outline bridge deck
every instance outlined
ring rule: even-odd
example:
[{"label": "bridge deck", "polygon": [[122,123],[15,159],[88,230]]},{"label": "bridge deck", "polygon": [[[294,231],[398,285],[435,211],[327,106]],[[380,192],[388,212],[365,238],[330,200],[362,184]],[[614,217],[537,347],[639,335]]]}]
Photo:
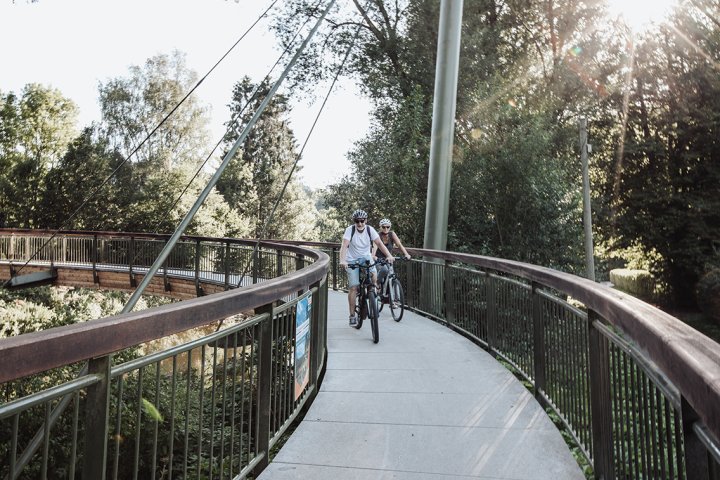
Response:
[{"label": "bridge deck", "polygon": [[384,479],[421,480],[444,478],[503,479],[585,479],[558,431],[528,391],[502,366],[487,353],[463,337],[432,321],[408,312],[399,324],[393,321],[386,307],[380,315],[380,344],[373,344],[368,323],[359,331],[347,326],[346,294],[330,292],[328,341],[329,355],[327,372],[320,391],[304,419],[259,479],[368,480]]}]

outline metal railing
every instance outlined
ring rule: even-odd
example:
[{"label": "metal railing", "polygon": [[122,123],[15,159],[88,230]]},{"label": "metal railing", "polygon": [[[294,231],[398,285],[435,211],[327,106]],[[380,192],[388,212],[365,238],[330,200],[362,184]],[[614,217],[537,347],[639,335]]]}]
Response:
[{"label": "metal railing", "polygon": [[[537,399],[556,414],[594,469],[595,479],[718,479],[720,474],[720,346],[678,320],[634,298],[579,277],[531,265],[485,257],[444,252],[410,249],[416,260],[399,264],[396,270],[406,290],[405,298],[408,306],[469,338],[509,365],[531,384]],[[200,340],[204,348],[198,353],[167,353],[166,366],[153,360],[124,372],[97,365],[89,376],[61,386],[33,400],[34,417],[51,417],[51,399],[75,390],[75,408],[65,414],[71,438],[82,436],[85,404],[96,395],[89,386],[101,378],[111,378],[108,397],[127,400],[108,404],[115,425],[108,449],[108,468],[137,472],[147,451],[156,469],[174,465],[162,475],[184,479],[184,461],[188,461],[188,477],[198,477],[197,468],[227,475],[250,471],[257,463],[268,461],[256,444],[271,445],[298,410],[286,384],[294,374],[286,366],[292,345],[286,341],[292,328],[292,305],[286,319],[275,309],[271,325],[263,314],[242,325],[218,332],[216,337]],[[345,288],[345,273],[339,269],[338,244],[286,242],[328,252],[322,261],[331,268],[320,288],[320,306],[325,306],[322,287]],[[169,439],[163,443],[136,428],[167,424],[166,417],[148,422],[153,406],[162,405],[168,388],[174,427],[157,431]],[[255,262],[256,277],[294,265],[290,256],[277,263],[272,250],[291,247],[268,246],[263,260]],[[280,295],[292,295],[296,287],[284,282],[284,291],[269,293],[254,306],[269,305]],[[228,410],[245,412],[241,430],[227,428]],[[4,419],[3,430],[17,436],[21,418],[14,414]],[[264,419],[268,427],[258,427],[259,406],[255,398],[271,398]],[[43,433],[42,458],[51,458],[54,446],[49,431]],[[184,302],[184,319],[205,313],[194,305],[200,299]],[[259,373],[265,357],[272,366],[271,382],[262,383]],[[240,290],[206,297],[225,299],[217,306],[230,304]],[[240,452],[235,464],[218,461],[229,452]],[[132,405],[134,416],[119,414],[117,405]],[[159,308],[153,319],[163,329],[164,310]],[[228,391],[254,392],[227,400]],[[83,440],[71,442],[76,452],[84,452]],[[137,389],[151,378],[164,388],[150,386]],[[142,447],[137,438],[156,446],[155,450]],[[193,358],[201,358],[200,367],[191,368]],[[272,347],[261,351],[260,337]],[[261,327],[276,333],[263,336]],[[186,422],[183,412],[195,412]],[[267,432],[267,442],[256,433]],[[17,440],[8,448],[19,449]],[[310,258],[317,254],[302,250]],[[227,247],[224,239],[215,243]],[[218,273],[215,267],[204,271]]]},{"label": "metal railing", "polygon": [[[327,255],[304,248],[265,242],[254,256],[251,241],[186,237],[169,259],[165,274],[232,286],[240,280],[248,286],[152,309],[0,340],[0,381],[4,403],[0,403],[0,478],[7,478],[138,478],[242,478],[265,467],[272,447],[315,394],[326,357]],[[39,252],[35,262],[99,269],[111,267],[130,272],[147,266],[157,245],[166,240],[160,236],[73,232],[60,235]],[[25,260],[49,238],[37,232],[0,232],[0,260]],[[240,278],[245,265],[250,265],[247,282]],[[152,354],[147,342],[161,343]],[[297,325],[305,317],[307,330]],[[298,331],[310,333],[298,341]]]},{"label": "metal railing", "polygon": [[[556,415],[593,468],[595,479],[659,479],[720,480],[720,345],[671,316],[631,296],[580,277],[537,266],[487,257],[409,248],[415,260],[398,264],[396,271],[405,289],[405,301],[410,308],[443,324],[474,341],[509,366],[531,384],[537,400]],[[344,273],[339,270],[338,245],[321,245],[331,256],[333,286],[344,287]]]}]

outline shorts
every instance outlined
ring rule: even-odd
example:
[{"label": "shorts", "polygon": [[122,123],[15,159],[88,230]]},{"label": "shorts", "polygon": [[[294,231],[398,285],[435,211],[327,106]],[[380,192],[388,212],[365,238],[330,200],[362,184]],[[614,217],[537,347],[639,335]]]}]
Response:
[{"label": "shorts", "polygon": [[[348,288],[352,288],[359,285],[360,281],[360,268],[348,268],[347,271],[348,284]],[[368,253],[368,255],[354,259],[348,260],[348,266],[357,263],[363,263],[367,264],[372,263],[372,258]],[[370,268],[370,273],[376,273],[376,268],[374,266]]]}]

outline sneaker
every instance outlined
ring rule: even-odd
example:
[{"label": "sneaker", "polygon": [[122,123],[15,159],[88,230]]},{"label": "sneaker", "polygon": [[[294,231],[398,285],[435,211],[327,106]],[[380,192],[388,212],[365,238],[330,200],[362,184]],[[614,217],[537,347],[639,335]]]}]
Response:
[{"label": "sneaker", "polygon": [[349,316],[349,326],[353,327],[357,326],[358,321],[357,320],[357,315],[353,315]]}]

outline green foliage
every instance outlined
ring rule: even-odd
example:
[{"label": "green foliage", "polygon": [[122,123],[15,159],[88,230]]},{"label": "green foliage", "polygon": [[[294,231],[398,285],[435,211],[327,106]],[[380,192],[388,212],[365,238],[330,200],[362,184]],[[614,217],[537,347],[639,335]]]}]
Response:
[{"label": "green foliage", "polygon": [[41,219],[41,196],[46,184],[45,176],[61,157],[75,134],[77,111],[75,104],[55,89],[37,84],[30,83],[26,85],[19,97],[12,93],[6,94],[0,92],[0,226],[38,227]]},{"label": "green foliage", "polygon": [[640,298],[648,300],[654,299],[656,288],[655,279],[649,271],[637,269],[614,269],[610,271],[610,282],[617,288]]},{"label": "green foliage", "polygon": [[[282,95],[276,94],[266,107],[263,113],[224,172],[217,185],[218,191],[232,209],[236,210],[242,219],[249,225],[250,235],[256,238],[285,238],[299,240],[316,240],[314,228],[317,214],[310,197],[296,178],[297,168],[293,167],[297,156],[294,136],[288,125],[289,109],[287,99]],[[229,130],[224,139],[225,156],[239,136],[241,129],[237,125],[245,126],[270,90],[269,81],[256,86],[246,77],[234,86],[230,106],[231,112],[238,125],[228,121]],[[283,192],[288,175],[293,175]]]},{"label": "green foliage", "polygon": [[720,324],[720,269],[713,269],[702,276],[696,287],[696,293],[697,303],[700,308],[707,316]]}]

